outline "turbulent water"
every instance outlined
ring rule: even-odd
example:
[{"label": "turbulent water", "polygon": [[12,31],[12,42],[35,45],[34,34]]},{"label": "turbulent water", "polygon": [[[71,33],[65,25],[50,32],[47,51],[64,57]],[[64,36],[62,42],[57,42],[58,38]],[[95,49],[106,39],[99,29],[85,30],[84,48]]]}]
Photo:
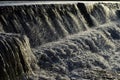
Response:
[{"label": "turbulent water", "polygon": [[36,64],[35,65],[36,61],[35,56],[33,55],[31,50],[30,47],[28,39],[25,35],[21,35],[8,33],[0,33],[0,70],[1,68],[0,73],[0,80],[16,80],[27,79],[27,75],[30,74],[28,75],[32,74],[32,68],[34,68]]},{"label": "turbulent water", "polygon": [[[2,80],[85,80],[83,79],[90,80],[119,80],[120,78],[120,43],[119,45],[120,39],[120,19],[119,3],[71,3],[66,4],[42,4],[20,5],[8,5],[0,7],[0,32],[1,30],[0,39],[0,65],[1,63],[0,78]],[[9,73],[13,73],[12,75]],[[30,41],[30,46],[29,44]]]}]

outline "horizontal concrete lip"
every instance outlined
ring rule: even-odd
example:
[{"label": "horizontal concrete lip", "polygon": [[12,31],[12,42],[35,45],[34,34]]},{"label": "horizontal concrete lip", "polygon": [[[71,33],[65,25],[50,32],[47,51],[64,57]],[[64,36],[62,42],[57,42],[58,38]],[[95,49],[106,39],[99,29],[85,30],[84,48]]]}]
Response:
[{"label": "horizontal concrete lip", "polygon": [[90,4],[95,3],[120,3],[120,2],[116,1],[0,1],[0,6],[12,6],[17,5],[15,6],[25,5],[29,5],[42,4],[69,4],[82,3],[92,3]]}]

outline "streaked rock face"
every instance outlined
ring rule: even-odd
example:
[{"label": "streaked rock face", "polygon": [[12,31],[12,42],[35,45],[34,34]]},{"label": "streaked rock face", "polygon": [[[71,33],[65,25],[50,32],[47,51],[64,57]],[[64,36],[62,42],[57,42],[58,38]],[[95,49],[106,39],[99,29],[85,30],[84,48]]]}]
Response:
[{"label": "streaked rock face", "polygon": [[21,35],[6,33],[8,34],[4,33],[0,33],[0,80],[19,80],[24,79],[22,80],[27,80],[28,76],[28,74],[32,74],[32,70],[31,65],[34,65],[35,63],[35,58],[31,51],[28,39],[25,35]]}]

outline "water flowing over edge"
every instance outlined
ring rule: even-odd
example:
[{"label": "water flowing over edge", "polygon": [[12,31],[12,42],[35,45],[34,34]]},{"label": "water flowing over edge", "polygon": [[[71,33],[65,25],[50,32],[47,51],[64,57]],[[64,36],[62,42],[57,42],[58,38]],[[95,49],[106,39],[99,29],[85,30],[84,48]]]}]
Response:
[{"label": "water flowing over edge", "polygon": [[[95,79],[100,79],[104,80],[109,79],[120,79],[119,73],[120,69],[119,64],[119,55],[120,44],[119,46],[120,38],[120,34],[119,13],[120,15],[119,7],[119,3],[116,4],[112,3],[97,3],[88,5],[89,3],[83,4],[85,3],[77,3],[73,4],[42,4],[41,5],[37,4],[32,5],[8,6],[1,6],[0,9],[1,10],[0,17],[0,30],[4,36],[6,35],[10,37],[14,36],[14,34],[26,35],[29,39],[30,41],[30,45],[20,45],[18,43],[18,47],[22,47],[24,48],[20,49],[22,53],[18,53],[21,55],[22,54],[24,58],[23,59],[29,58],[30,60],[33,59],[33,62],[28,62],[28,60],[25,60],[25,66],[29,65],[28,69],[32,69],[34,73],[30,73],[28,77],[26,78],[22,78],[19,80],[23,79],[42,80],[42,79],[51,80],[59,80],[66,79],[64,80]],[[19,51],[14,51],[15,47],[13,46],[14,44],[14,38],[10,38],[6,37],[5,36],[5,41],[8,41],[10,47],[3,49],[6,51],[10,49],[10,50],[12,55],[17,53]],[[2,64],[3,66],[2,68],[7,69],[9,75],[9,69],[5,67],[4,66],[8,64]],[[7,60],[5,57],[1,56],[1,61]],[[1,55],[6,53],[7,54],[9,54],[1,50]],[[29,44],[29,42],[26,38],[25,41]],[[31,53],[32,57],[28,57]],[[10,75],[10,77],[14,76],[15,78],[15,75]],[[32,52],[31,51],[29,47],[31,46]],[[9,79],[13,79],[8,77],[6,80]],[[25,53],[23,49],[27,50]],[[36,59],[34,59],[34,54],[36,57]],[[4,39],[3,41],[1,37],[1,41],[4,42]],[[8,35],[10,33],[12,33],[12,35]],[[21,38],[19,42],[22,42]],[[30,63],[34,63],[31,66]],[[38,67],[38,65],[40,67],[40,71]],[[29,48],[29,50],[27,49],[25,48]],[[13,56],[15,59],[17,58]],[[4,80],[4,76],[2,79]],[[10,64],[9,64],[9,65],[14,66]],[[13,50],[11,50],[12,47]],[[15,39],[16,40],[17,36]],[[6,46],[8,45],[3,45]],[[27,55],[26,57],[24,56]],[[18,73],[13,73],[16,74]]]}]

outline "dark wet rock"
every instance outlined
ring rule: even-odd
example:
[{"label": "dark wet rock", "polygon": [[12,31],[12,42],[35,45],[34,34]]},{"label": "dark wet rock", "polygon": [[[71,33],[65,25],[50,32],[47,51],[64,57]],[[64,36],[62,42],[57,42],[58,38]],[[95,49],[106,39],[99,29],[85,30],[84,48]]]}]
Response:
[{"label": "dark wet rock", "polygon": [[118,17],[119,19],[120,17],[120,10],[116,10],[116,14]]},{"label": "dark wet rock", "polygon": [[93,20],[91,18],[90,14],[88,12],[86,7],[84,3],[78,3],[77,5],[81,13],[84,17],[90,27],[93,26],[94,26]]}]

